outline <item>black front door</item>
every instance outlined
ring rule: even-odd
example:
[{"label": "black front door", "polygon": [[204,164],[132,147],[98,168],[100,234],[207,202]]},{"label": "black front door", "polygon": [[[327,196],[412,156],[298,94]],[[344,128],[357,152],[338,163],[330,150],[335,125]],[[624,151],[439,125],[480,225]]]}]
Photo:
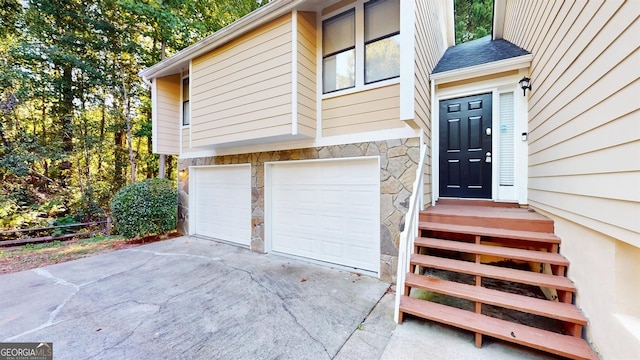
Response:
[{"label": "black front door", "polygon": [[491,133],[492,93],[478,95],[441,101],[439,109],[440,117],[440,197],[483,198],[491,198],[491,174],[492,170],[491,161]]}]

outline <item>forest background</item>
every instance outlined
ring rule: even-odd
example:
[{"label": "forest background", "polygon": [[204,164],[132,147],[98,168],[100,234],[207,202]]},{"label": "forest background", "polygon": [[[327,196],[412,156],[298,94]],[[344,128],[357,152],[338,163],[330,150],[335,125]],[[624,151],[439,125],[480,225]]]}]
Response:
[{"label": "forest background", "polygon": [[[257,0],[0,0],[0,230],[64,224],[105,219],[111,199],[121,187],[139,180],[156,177],[176,178],[176,157],[166,158],[166,174],[159,174],[159,157],[152,152],[150,87],[137,75],[141,70],[154,64],[229,24],[268,2]],[[455,0],[456,44],[491,34],[493,0]]]}]

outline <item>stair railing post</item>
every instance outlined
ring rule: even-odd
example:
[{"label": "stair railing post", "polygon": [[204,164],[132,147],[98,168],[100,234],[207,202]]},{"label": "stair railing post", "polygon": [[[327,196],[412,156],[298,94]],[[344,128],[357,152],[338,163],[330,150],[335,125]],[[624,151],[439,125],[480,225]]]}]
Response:
[{"label": "stair railing post", "polygon": [[398,264],[396,280],[396,294],[394,312],[394,318],[397,324],[402,322],[402,315],[400,311],[400,301],[405,292],[405,280],[406,274],[409,270],[409,259],[413,250],[413,246],[415,238],[418,234],[418,225],[419,213],[421,206],[423,194],[421,192],[424,174],[424,165],[426,158],[427,148],[423,145],[421,152],[415,179],[412,189],[413,191],[410,198],[408,210],[405,216],[405,221],[404,228],[400,235],[400,239],[398,257]]}]

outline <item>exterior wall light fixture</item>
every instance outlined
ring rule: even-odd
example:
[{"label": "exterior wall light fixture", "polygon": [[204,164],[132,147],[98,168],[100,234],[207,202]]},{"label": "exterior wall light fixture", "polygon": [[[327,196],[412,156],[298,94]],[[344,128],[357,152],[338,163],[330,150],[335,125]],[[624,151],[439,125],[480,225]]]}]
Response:
[{"label": "exterior wall light fixture", "polygon": [[531,92],[532,88],[530,81],[531,79],[527,77],[523,77],[519,82],[520,86],[523,90],[523,96],[526,96],[526,91],[528,88]]}]

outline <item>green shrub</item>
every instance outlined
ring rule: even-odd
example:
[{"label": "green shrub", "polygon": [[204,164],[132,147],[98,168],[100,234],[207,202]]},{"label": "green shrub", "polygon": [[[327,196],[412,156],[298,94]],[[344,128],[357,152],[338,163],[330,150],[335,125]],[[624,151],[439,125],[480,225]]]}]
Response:
[{"label": "green shrub", "polygon": [[163,234],[176,228],[177,222],[177,191],[172,181],[167,179],[146,179],[123,187],[115,194],[110,206],[115,228],[118,233],[129,238],[155,234]]}]

